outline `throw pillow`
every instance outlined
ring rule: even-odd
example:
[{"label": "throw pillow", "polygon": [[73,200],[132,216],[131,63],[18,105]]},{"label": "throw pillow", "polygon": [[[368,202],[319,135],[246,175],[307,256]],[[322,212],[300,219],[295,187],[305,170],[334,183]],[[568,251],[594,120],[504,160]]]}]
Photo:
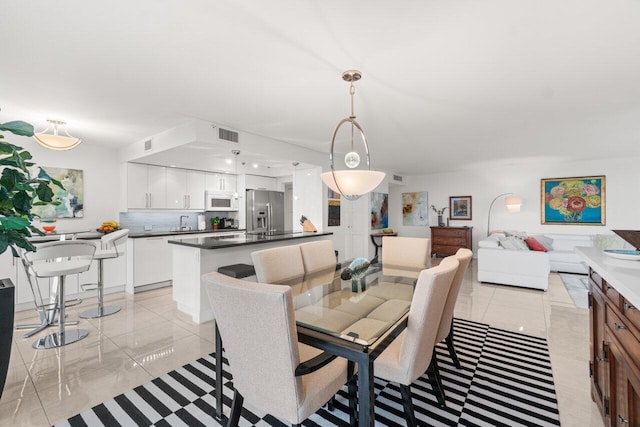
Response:
[{"label": "throw pillow", "polygon": [[546,250],[547,251],[553,251],[553,239],[547,236],[543,235],[536,235],[535,238]]},{"label": "throw pillow", "polygon": [[530,238],[525,239],[525,241],[528,246],[531,250],[536,251],[547,252],[547,250],[537,239],[533,237],[528,237]]},{"label": "throw pillow", "polygon": [[521,240],[512,236],[508,237],[500,240],[500,245],[506,249],[513,250],[529,250],[528,246]]},{"label": "throw pillow", "polygon": [[499,242],[498,240],[489,239],[485,239],[478,242],[478,246],[481,248],[498,248],[502,249],[502,247],[500,247]]}]

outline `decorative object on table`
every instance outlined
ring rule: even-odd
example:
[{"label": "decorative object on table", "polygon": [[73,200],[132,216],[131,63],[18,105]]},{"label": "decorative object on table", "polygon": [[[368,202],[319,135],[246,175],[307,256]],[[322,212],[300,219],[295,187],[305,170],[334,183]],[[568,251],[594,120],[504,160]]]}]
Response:
[{"label": "decorative object on table", "polygon": [[589,176],[582,177],[541,179],[541,224],[552,224],[605,225],[605,176]]},{"label": "decorative object on table", "polygon": [[58,187],[51,183],[48,185],[60,203],[56,205],[52,205],[34,206],[33,212],[37,215],[44,219],[69,218],[83,218],[83,200],[84,196],[83,171],[76,169],[45,167],[44,168],[51,177],[62,183],[63,187]]},{"label": "decorative object on table", "polygon": [[428,226],[428,192],[409,192],[407,193],[402,193],[402,207],[403,225],[410,226]]},{"label": "decorative object on table", "polygon": [[216,217],[211,218],[211,222],[213,230],[218,230],[220,226],[220,219],[218,216],[214,216]]},{"label": "decorative object on table", "polygon": [[302,224],[303,230],[303,231],[310,232],[317,232],[317,230],[310,220],[309,220],[303,215],[302,214],[300,221],[301,226]]},{"label": "decorative object on table", "polygon": [[47,234],[53,233],[56,227],[55,225],[44,225],[42,227],[45,233],[49,233]]},{"label": "decorative object on table", "polygon": [[[33,218],[38,216],[32,208],[37,205],[59,204],[49,185],[51,183],[58,187],[63,188],[61,183],[48,175],[44,169],[35,167],[30,153],[22,148],[4,141],[4,135],[0,134],[0,161],[3,165],[0,183],[0,191],[2,202],[0,225],[0,254],[10,248],[14,257],[18,257],[17,247],[30,251],[35,250],[34,246],[27,240],[33,233],[40,235],[45,234],[40,230],[32,225]],[[6,131],[19,136],[33,136],[33,126],[23,121],[13,121],[0,124],[0,132]]]},{"label": "decorative object on table", "polygon": [[443,218],[444,213],[447,209],[447,207],[442,207],[444,208],[438,209],[434,206],[436,205],[431,205],[431,209],[435,212],[437,213],[438,225],[440,227],[444,227],[445,225]]},{"label": "decorative object on table", "polygon": [[[522,198],[515,196],[511,197],[506,197],[504,203],[505,201],[505,206],[510,213],[519,212],[522,204]],[[493,199],[491,203],[488,211],[487,230],[487,235],[488,237],[491,233],[490,223],[492,208],[496,200],[502,197],[508,196],[512,196],[514,193],[504,193],[497,196]]]},{"label": "decorative object on table", "polygon": [[[383,180],[385,172],[371,171],[369,149],[365,135],[360,125],[356,120],[354,109],[354,100],[355,88],[353,83],[362,77],[362,73],[357,70],[347,70],[342,75],[342,79],[350,83],[349,91],[351,98],[351,115],[339,121],[334,130],[331,141],[330,158],[331,171],[321,174],[321,178],[326,185],[349,200],[354,200],[365,194],[374,190]],[[344,159],[347,170],[336,170],[334,157],[336,137],[342,125],[349,123],[350,147]],[[361,151],[366,160],[360,169],[356,169],[361,163],[361,155],[355,150],[354,137],[357,133],[360,137],[364,151]]]},{"label": "decorative object on table", "polygon": [[384,193],[371,192],[371,229],[382,229],[388,227],[388,194]]},{"label": "decorative object on table", "polygon": [[472,196],[449,196],[449,219],[454,220],[472,220]]},{"label": "decorative object on table", "polygon": [[365,258],[360,257],[356,258],[349,264],[348,269],[350,272],[350,276],[352,283],[352,292],[360,292],[366,290],[366,282],[364,279],[365,274],[370,265],[369,261]]},{"label": "decorative object on table", "polygon": [[606,249],[602,251],[607,255],[613,258],[625,260],[640,261],[640,251],[636,250],[612,249]]},{"label": "decorative object on table", "polygon": [[97,228],[97,231],[100,232],[107,234],[120,229],[120,225],[118,221],[104,221],[101,226]]},{"label": "decorative object on table", "polygon": [[394,230],[390,228],[386,228],[382,230],[382,233],[385,234],[394,234]]},{"label": "decorative object on table", "polygon": [[[47,119],[48,124],[46,129],[39,133],[32,134],[33,139],[39,143],[43,147],[53,150],[68,150],[74,148],[82,142],[82,139],[71,136],[66,130],[66,121]],[[59,127],[61,127],[66,136],[59,134]],[[51,133],[47,133],[50,129],[52,126]]]}]

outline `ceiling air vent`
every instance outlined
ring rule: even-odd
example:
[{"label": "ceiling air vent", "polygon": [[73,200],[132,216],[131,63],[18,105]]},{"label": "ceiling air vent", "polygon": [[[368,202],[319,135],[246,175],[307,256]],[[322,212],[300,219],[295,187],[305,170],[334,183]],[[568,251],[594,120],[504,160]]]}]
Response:
[{"label": "ceiling air vent", "polygon": [[236,132],[221,128],[218,128],[218,132],[219,134],[218,136],[220,140],[237,143],[239,142],[239,136],[238,132]]},{"label": "ceiling air vent", "polygon": [[144,151],[148,151],[152,150],[152,140],[151,138],[144,141]]},{"label": "ceiling air vent", "polygon": [[403,177],[399,175],[394,174],[393,176],[393,180],[397,182],[403,182]]}]

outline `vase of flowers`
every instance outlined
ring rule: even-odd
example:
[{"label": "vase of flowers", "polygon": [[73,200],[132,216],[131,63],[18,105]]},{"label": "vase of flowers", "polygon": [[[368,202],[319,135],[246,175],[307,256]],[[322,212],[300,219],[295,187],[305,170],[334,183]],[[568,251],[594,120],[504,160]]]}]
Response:
[{"label": "vase of flowers", "polygon": [[436,212],[438,220],[438,226],[442,227],[446,226],[445,225],[443,218],[443,215],[447,208],[448,207],[444,207],[440,209],[438,209],[434,206],[436,205],[431,205],[432,210],[435,212]]}]

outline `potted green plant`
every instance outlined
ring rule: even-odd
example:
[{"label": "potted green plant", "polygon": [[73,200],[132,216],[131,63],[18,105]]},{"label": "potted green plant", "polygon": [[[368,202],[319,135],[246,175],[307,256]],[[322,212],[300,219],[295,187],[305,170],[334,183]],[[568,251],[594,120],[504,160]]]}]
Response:
[{"label": "potted green plant", "polygon": [[211,219],[212,228],[215,230],[219,229],[220,222],[220,218],[217,216],[212,218]]},{"label": "potted green plant", "polygon": [[[4,141],[4,135],[0,133],[0,168],[2,169],[0,177],[0,254],[11,248],[13,255],[18,256],[17,247],[31,252],[36,249],[28,240],[32,232],[41,235],[45,234],[31,224],[35,215],[31,213],[32,207],[37,205],[54,204],[60,203],[53,200],[54,194],[49,186],[50,182],[63,189],[62,184],[48,175],[42,168],[38,168],[37,176],[33,177],[30,168],[34,165],[31,154],[22,148]],[[0,123],[0,132],[9,132],[15,135],[31,137],[34,133],[33,126],[23,121],[13,121],[5,123]]]}]

